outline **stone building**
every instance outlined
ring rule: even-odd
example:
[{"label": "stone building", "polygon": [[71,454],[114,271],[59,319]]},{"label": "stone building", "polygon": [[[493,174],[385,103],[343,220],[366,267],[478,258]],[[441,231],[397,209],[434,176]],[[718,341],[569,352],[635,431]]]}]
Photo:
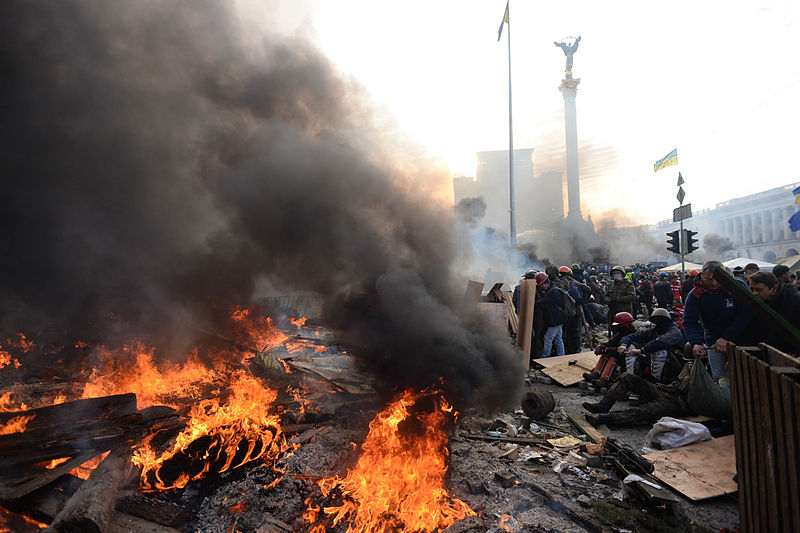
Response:
[{"label": "stone building", "polygon": [[[733,257],[748,257],[772,262],[779,258],[800,254],[800,232],[791,232],[787,221],[800,207],[795,202],[792,191],[799,184],[795,183],[720,203],[713,208],[695,213],[693,217],[684,221],[684,227],[694,231],[698,231],[701,242],[704,236],[715,235],[726,238],[730,241],[732,248],[724,254]],[[661,221],[656,226],[653,236],[665,241],[667,232],[678,228],[680,224],[669,221]]]}]

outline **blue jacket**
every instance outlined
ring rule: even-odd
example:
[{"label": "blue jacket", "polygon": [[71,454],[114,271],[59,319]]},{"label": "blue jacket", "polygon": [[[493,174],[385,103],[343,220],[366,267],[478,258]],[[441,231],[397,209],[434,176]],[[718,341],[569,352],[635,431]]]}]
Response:
[{"label": "blue jacket", "polygon": [[547,327],[563,325],[565,321],[562,309],[564,296],[560,289],[551,283],[550,287],[544,295],[540,299],[536,301],[535,305],[541,308],[542,312],[543,324]]},{"label": "blue jacket", "polygon": [[660,334],[656,331],[654,327],[636,331],[623,337],[620,341],[620,345],[630,346],[633,343],[640,347],[644,353],[651,353],[662,350],[666,350],[675,347],[681,347],[686,343],[683,334],[680,329],[676,324],[672,323],[664,333]]},{"label": "blue jacket", "polygon": [[[701,286],[697,286],[688,293],[685,305],[683,321],[684,333],[688,341],[694,344],[705,344],[711,347],[720,337],[732,342],[738,342],[752,320],[751,312],[740,302],[721,288],[714,292],[710,292]],[[699,323],[702,319],[702,329]]]},{"label": "blue jacket", "polygon": [[568,292],[572,297],[575,301],[577,305],[582,306],[587,303],[580,288],[578,286],[573,280],[569,280],[569,288]]}]

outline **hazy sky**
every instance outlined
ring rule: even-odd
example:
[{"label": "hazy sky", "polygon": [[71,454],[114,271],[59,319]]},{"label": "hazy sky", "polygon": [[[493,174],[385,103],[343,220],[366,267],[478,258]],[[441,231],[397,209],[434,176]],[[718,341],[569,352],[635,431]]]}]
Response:
[{"label": "hazy sky", "polygon": [[[574,59],[573,76],[581,79],[577,99],[583,211],[598,216],[609,209],[639,224],[672,217],[678,169],[685,178],[686,199],[696,211],[724,200],[799,181],[796,159],[800,102],[800,3],[796,0],[621,2],[511,0],[512,68],[515,148],[534,147],[535,174],[553,168],[564,168],[563,100],[558,87],[563,76],[565,56],[552,42],[571,36],[583,37]],[[506,30],[500,43],[497,34],[506,0],[306,0],[281,3],[266,16],[290,33],[312,39],[345,74],[359,80],[371,94],[377,107],[391,113],[403,133],[449,165],[451,172],[474,176],[474,152],[508,148],[508,74]],[[680,166],[653,173],[653,163],[677,147]],[[258,2],[254,0],[248,11],[256,15]]]}]

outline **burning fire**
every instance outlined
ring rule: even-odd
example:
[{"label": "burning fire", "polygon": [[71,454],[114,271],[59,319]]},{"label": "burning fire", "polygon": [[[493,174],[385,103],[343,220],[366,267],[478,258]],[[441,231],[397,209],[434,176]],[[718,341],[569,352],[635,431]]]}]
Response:
[{"label": "burning fire", "polygon": [[22,415],[10,419],[6,424],[0,424],[0,435],[6,435],[20,432],[24,432],[27,425],[31,420],[35,418],[35,415]]},{"label": "burning fire", "polygon": [[106,452],[83,463],[72,470],[69,473],[81,479],[86,480],[102,461],[109,455],[110,451],[106,451]]},{"label": "burning fire", "polygon": [[[188,425],[177,437],[169,450],[157,454],[148,441],[134,452],[133,462],[142,467],[141,485],[144,490],[164,490],[184,487],[189,481],[199,479],[216,463],[215,472],[222,472],[257,459],[274,463],[289,447],[280,428],[277,415],[267,412],[278,396],[275,391],[265,388],[259,380],[240,370],[231,377],[230,394],[226,399],[218,398],[203,400],[193,406],[190,413],[191,419]],[[178,454],[190,457],[194,468],[200,470],[193,473],[182,472],[172,482],[162,476],[162,468]],[[198,450],[191,449],[191,444],[204,437],[209,437],[209,444]]]},{"label": "burning fire", "polygon": [[[21,333],[18,333],[16,338],[7,339],[6,344],[11,346],[19,350],[23,353],[27,353],[34,347],[34,343],[28,340],[25,335]],[[0,345],[0,369],[12,365],[16,368],[20,367],[22,364]]]},{"label": "burning fire", "polygon": [[[323,497],[334,496],[334,490],[341,496],[341,504],[321,508],[308,500],[304,518],[312,524],[311,532],[321,533],[341,522],[349,524],[347,533],[362,533],[400,531],[429,531],[444,529],[461,519],[475,514],[465,502],[449,496],[445,487],[446,461],[448,454],[445,426],[458,415],[439,394],[428,392],[422,394],[407,391],[373,419],[356,465],[348,472],[345,478],[335,477],[318,481]],[[436,407],[431,410],[411,412],[422,399],[432,400]],[[413,431],[403,431],[411,426],[415,427]]]}]

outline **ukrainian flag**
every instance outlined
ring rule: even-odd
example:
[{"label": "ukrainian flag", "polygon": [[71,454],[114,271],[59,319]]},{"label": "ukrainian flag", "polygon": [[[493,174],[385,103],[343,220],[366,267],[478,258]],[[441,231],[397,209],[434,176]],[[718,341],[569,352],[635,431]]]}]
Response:
[{"label": "ukrainian flag", "polygon": [[505,10],[504,15],[499,28],[497,41],[500,41],[504,25],[509,22],[509,1],[511,0],[507,0],[507,4]]},{"label": "ukrainian flag", "polygon": [[667,167],[677,165],[678,163],[677,153],[677,149],[674,149],[668,154],[663,158],[657,161],[654,165],[654,171],[657,172],[657,171]]},{"label": "ukrainian flag", "polygon": [[791,192],[795,195],[795,204],[800,204],[800,186],[796,188]]}]

